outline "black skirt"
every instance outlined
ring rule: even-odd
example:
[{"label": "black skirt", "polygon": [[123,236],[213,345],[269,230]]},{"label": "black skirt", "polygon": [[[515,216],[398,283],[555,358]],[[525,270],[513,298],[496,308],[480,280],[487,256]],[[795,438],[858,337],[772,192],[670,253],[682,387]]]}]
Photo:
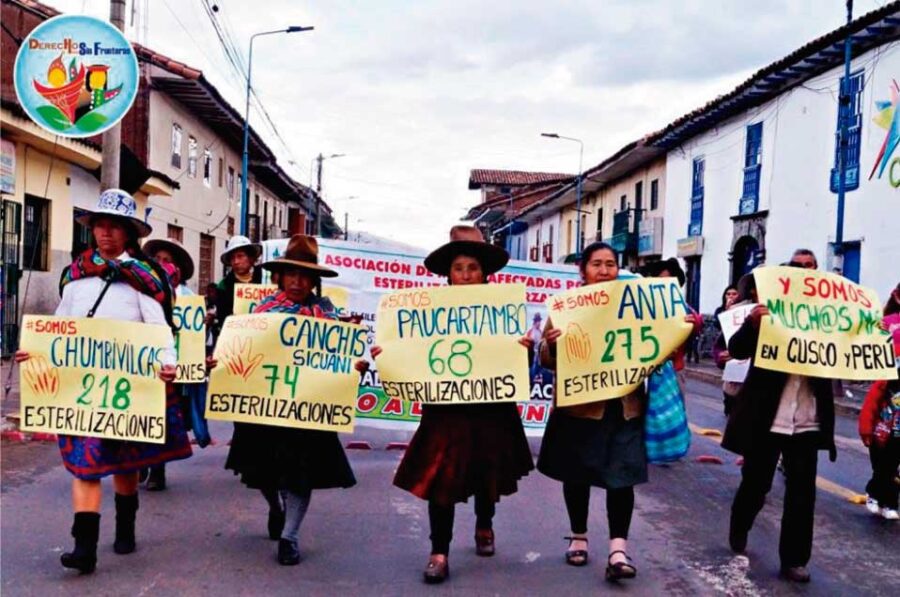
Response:
[{"label": "black skirt", "polygon": [[603,419],[580,418],[567,415],[563,410],[554,409],[550,416],[543,438],[537,467],[540,472],[558,481],[576,483],[586,483],[592,486],[610,489],[629,487],[646,482],[648,478],[646,449],[644,441],[643,417],[638,417],[625,421],[623,414],[622,401],[611,400],[606,403]]},{"label": "black skirt", "polygon": [[466,501],[470,496],[479,495],[496,502],[503,496],[516,493],[518,481],[534,468],[531,452],[515,403],[489,405],[423,405],[421,422],[396,472],[393,484],[423,499],[446,505]]},{"label": "black skirt", "polygon": [[241,481],[249,487],[257,489],[284,489],[300,493],[310,489],[345,488],[355,485],[356,480],[336,432],[300,429],[243,423],[235,423],[234,433],[225,467],[241,477]]}]

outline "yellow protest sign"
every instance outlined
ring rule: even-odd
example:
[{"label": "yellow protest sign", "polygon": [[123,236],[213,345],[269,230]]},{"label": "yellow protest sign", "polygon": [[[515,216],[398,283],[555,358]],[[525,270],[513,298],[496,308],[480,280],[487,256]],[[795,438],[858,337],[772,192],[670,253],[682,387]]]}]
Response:
[{"label": "yellow protest sign", "polygon": [[292,314],[266,313],[228,317],[216,344],[215,355],[218,363],[211,373],[206,412],[207,418],[287,427],[352,432],[354,423],[358,378],[354,363],[365,354],[367,331],[363,326]]},{"label": "yellow protest sign", "polygon": [[765,369],[810,376],[854,380],[869,380],[897,378],[891,337],[888,332],[880,329],[881,309],[876,293],[839,275],[792,267],[763,267],[753,271],[760,303],[767,306],[772,316],[762,318],[754,365]]},{"label": "yellow protest sign", "polygon": [[546,303],[553,325],[563,332],[556,345],[557,365],[556,405],[569,406],[623,397],[632,392],[689,337],[692,326],[684,320],[689,311],[676,281],[672,279],[643,279],[633,278],[579,287],[550,297]]},{"label": "yellow protest sign", "polygon": [[234,292],[233,315],[240,315],[252,313],[256,306],[269,296],[277,293],[278,289],[277,285],[271,284],[244,284],[238,283],[234,285]]},{"label": "yellow protest sign", "polygon": [[206,354],[206,328],[205,324],[206,308],[204,297],[195,295],[189,296],[178,296],[173,310],[173,321],[176,327],[176,348],[178,356],[176,378],[176,383],[202,383],[206,378],[205,358]]},{"label": "yellow protest sign", "polygon": [[342,287],[323,285],[322,292],[325,297],[329,298],[338,312],[342,313],[349,308],[349,293],[347,289]]},{"label": "yellow protest sign", "polygon": [[165,326],[131,322],[97,319],[29,315],[24,317],[20,348],[31,355],[21,366],[21,430],[26,431],[158,443],[165,442],[165,385],[157,376],[165,349],[172,344],[171,331]]},{"label": "yellow protest sign", "polygon": [[388,397],[435,404],[460,404],[528,401],[530,386],[527,349],[517,343],[527,330],[524,285],[491,284],[410,289],[381,296],[377,317],[377,342],[384,352],[376,359],[383,389]]}]

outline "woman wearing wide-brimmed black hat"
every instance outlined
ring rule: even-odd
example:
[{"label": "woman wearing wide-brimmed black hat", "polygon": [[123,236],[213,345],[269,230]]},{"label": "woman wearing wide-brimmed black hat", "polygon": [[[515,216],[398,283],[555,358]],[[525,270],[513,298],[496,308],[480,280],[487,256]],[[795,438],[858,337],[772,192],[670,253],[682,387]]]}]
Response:
[{"label": "woman wearing wide-brimmed black hat", "polygon": [[[279,539],[278,562],[283,565],[299,564],[298,533],[314,489],[347,488],[355,485],[356,481],[336,432],[293,428],[256,424],[240,423],[236,425],[225,467],[241,477],[241,481],[250,488],[262,490],[264,494],[278,491],[284,503],[284,518],[279,529],[269,524],[270,538]],[[338,273],[318,263],[318,244],[314,237],[294,234],[282,256],[264,263],[263,268],[278,275],[279,292],[266,298],[254,309],[254,313],[290,313],[325,319],[337,319],[336,311],[330,300],[321,294],[321,277],[336,277]],[[210,359],[210,365],[215,366],[215,361]]]},{"label": "woman wearing wide-brimmed black hat", "polygon": [[[92,243],[64,272],[60,282],[62,298],[55,315],[150,323],[172,327],[173,290],[166,272],[141,250],[137,240],[151,233],[150,226],[135,216],[136,204],[130,194],[118,189],[109,189],[100,195],[97,209],[80,216],[76,220],[91,229]],[[100,479],[113,475],[116,516],[114,552],[127,555],[136,549],[135,524],[138,507],[138,472],[146,467],[191,456],[191,451],[177,399],[171,383],[176,375],[174,341],[162,355],[163,366],[158,376],[166,382],[166,442],[162,444],[112,440],[90,437],[59,436],[59,446],[65,467],[73,476],[72,499],[75,512],[72,533],[75,540],[75,549],[61,555],[61,565],[87,573],[93,572],[96,566],[102,492]],[[30,356],[20,350],[16,355],[16,361],[23,362]]]},{"label": "woman wearing wide-brimmed black hat", "polygon": [[[516,494],[518,481],[533,469],[533,460],[516,405],[512,403],[480,405],[423,405],[421,422],[400,464],[393,484],[427,501],[431,533],[431,555],[424,572],[425,582],[440,583],[449,576],[448,555],[452,534],[455,504],[475,497],[476,528],[475,533],[476,553],[481,556],[494,555],[494,534],[492,524],[496,504],[501,497]],[[432,252],[425,260],[425,267],[434,274],[447,277],[451,285],[485,284],[490,275],[502,269],[510,258],[502,248],[486,243],[480,231],[470,226],[456,226],[450,232],[451,241]],[[373,347],[371,352],[374,358],[381,354],[380,347]]]}]

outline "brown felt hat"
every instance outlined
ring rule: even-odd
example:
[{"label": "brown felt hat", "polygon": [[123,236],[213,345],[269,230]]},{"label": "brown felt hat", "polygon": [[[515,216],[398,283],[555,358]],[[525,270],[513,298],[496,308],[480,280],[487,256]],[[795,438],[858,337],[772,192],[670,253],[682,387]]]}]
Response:
[{"label": "brown felt hat", "polygon": [[488,276],[501,270],[509,261],[509,254],[502,248],[485,242],[482,232],[477,227],[466,225],[457,225],[450,229],[450,242],[436,249],[425,258],[424,264],[430,272],[447,277],[453,260],[460,255],[464,255],[476,258],[481,265],[484,275]]},{"label": "brown felt hat", "polygon": [[287,269],[296,268],[307,270],[321,277],[338,277],[338,272],[318,264],[318,244],[316,238],[311,236],[296,234],[290,238],[284,254],[275,259],[262,263],[262,268],[275,272],[282,272]]},{"label": "brown felt hat", "polygon": [[185,248],[177,240],[169,239],[151,239],[144,242],[143,247],[144,252],[148,255],[155,258],[155,254],[160,250],[166,250],[171,254],[176,263],[179,268],[182,282],[186,282],[193,276],[195,267],[192,258]]}]

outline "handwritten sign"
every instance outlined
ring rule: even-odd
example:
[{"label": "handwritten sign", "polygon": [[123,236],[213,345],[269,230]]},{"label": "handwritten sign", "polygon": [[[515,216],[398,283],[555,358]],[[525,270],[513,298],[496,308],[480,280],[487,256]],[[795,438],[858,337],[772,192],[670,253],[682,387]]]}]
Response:
[{"label": "handwritten sign", "polygon": [[880,329],[881,311],[876,292],[835,274],[787,267],[764,267],[754,271],[760,302],[768,307],[771,317],[763,317],[754,364],[758,367],[795,374],[853,380],[889,379],[896,376],[893,350],[889,333]]},{"label": "handwritten sign", "polygon": [[234,294],[233,315],[240,315],[251,314],[255,308],[260,303],[266,298],[277,293],[278,289],[277,285],[271,284],[242,284],[238,283],[234,285]]},{"label": "handwritten sign", "polygon": [[556,401],[558,406],[570,406],[622,397],[631,393],[688,338],[693,327],[684,320],[689,311],[676,281],[664,279],[628,279],[584,286],[550,297],[546,302],[553,324],[563,332],[557,343],[557,376]]},{"label": "handwritten sign", "polygon": [[31,358],[21,364],[21,429],[25,431],[158,443],[165,442],[165,385],[157,376],[163,353],[172,341],[171,331],[165,326],[131,322],[96,319],[26,315],[23,321],[21,349],[29,353]]},{"label": "handwritten sign", "polygon": [[376,360],[384,392],[388,397],[435,404],[463,404],[509,402],[529,399],[529,378],[527,350],[517,342],[528,330],[525,305],[525,286],[518,284],[495,284],[412,289],[384,295],[379,302],[377,341],[384,351]]},{"label": "handwritten sign", "polygon": [[206,412],[207,419],[245,422],[277,426],[347,432],[353,431],[358,379],[354,363],[366,353],[366,331],[365,327],[330,320],[283,313],[268,313],[228,317],[214,350],[218,365],[211,373]]},{"label": "handwritten sign", "polygon": [[195,295],[189,296],[178,296],[173,311],[173,320],[177,329],[176,340],[176,348],[178,356],[176,378],[176,383],[202,383],[206,378],[205,358],[206,330],[205,322],[206,308],[204,297]]},{"label": "handwritten sign", "polygon": [[718,317],[726,345],[734,334],[739,330],[747,316],[757,306],[756,302],[744,305],[736,306],[720,313]]}]

